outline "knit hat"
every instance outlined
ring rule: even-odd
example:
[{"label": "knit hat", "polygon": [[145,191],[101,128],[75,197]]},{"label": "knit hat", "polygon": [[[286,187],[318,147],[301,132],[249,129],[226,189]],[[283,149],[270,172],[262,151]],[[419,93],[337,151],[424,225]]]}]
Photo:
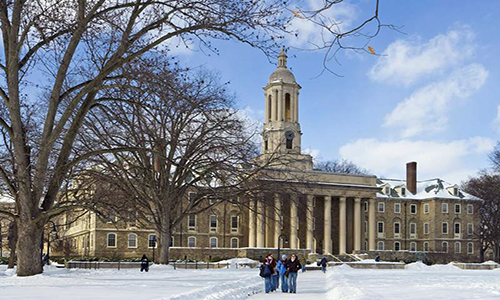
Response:
[{"label": "knit hat", "polygon": [[282,259],[287,259],[287,255],[285,254],[283,254],[282,257]]}]

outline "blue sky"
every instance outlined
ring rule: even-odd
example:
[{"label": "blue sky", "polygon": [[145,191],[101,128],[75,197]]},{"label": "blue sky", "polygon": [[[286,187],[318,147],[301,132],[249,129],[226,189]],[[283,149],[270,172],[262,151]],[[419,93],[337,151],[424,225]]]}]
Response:
[{"label": "blue sky", "polygon": [[[441,178],[447,181],[459,183],[489,165],[487,157],[500,137],[500,80],[499,75],[500,57],[497,53],[500,48],[499,29],[500,2],[494,0],[472,1],[443,0],[439,1],[411,1],[381,0],[380,17],[383,23],[401,26],[404,34],[385,28],[370,44],[381,56],[343,52],[336,56],[342,65],[329,64],[342,78],[326,72],[320,76],[324,52],[308,52],[292,48],[288,49],[289,65],[301,87],[299,117],[303,134],[302,147],[319,160],[348,159],[380,176],[388,178],[404,178],[406,161],[418,161],[419,179]],[[178,51],[179,58],[183,63],[192,67],[201,65],[220,72],[222,79],[231,81],[230,87],[237,95],[237,104],[253,119],[262,120],[264,108],[263,86],[275,68],[260,51],[234,42],[219,42],[219,56],[208,56],[198,51]],[[343,20],[345,26],[357,24],[373,10],[373,0],[347,1],[330,14]],[[318,30],[296,23],[300,39],[287,38],[284,46],[307,47],[306,41],[318,38]]]}]

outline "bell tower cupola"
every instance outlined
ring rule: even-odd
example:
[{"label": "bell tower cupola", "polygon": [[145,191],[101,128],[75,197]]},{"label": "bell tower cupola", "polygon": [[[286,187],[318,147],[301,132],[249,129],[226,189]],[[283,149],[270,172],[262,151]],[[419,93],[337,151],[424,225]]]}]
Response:
[{"label": "bell tower cupola", "polygon": [[278,62],[276,70],[270,76],[267,85],[263,88],[265,92],[265,120],[262,135],[262,143],[264,155],[274,153],[286,154],[310,161],[310,155],[301,155],[301,139],[302,133],[300,129],[299,118],[299,91],[302,87],[296,82],[294,74],[287,68],[287,55],[283,46],[278,56]]}]

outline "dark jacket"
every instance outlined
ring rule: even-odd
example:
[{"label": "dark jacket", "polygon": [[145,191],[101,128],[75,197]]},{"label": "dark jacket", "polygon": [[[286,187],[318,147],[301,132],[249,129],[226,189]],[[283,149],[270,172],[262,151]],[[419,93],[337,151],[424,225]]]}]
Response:
[{"label": "dark jacket", "polygon": [[149,264],[149,260],[146,255],[143,255],[141,259],[141,265],[146,266],[150,265]]},{"label": "dark jacket", "polygon": [[291,259],[287,261],[286,267],[290,273],[297,273],[300,269],[301,271],[302,266],[298,258],[293,261]]},{"label": "dark jacket", "polygon": [[323,267],[326,267],[327,265],[327,259],[326,258],[322,258],[321,263],[320,261],[320,265]]}]

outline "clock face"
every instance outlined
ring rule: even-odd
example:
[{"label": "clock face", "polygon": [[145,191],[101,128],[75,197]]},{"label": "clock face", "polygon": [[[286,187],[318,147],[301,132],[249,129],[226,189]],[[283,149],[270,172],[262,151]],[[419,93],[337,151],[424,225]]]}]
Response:
[{"label": "clock face", "polygon": [[290,140],[294,138],[294,133],[292,131],[288,131],[285,133],[286,139]]},{"label": "clock face", "polygon": [[268,139],[268,135],[266,132],[263,136],[264,141],[267,141]]}]

